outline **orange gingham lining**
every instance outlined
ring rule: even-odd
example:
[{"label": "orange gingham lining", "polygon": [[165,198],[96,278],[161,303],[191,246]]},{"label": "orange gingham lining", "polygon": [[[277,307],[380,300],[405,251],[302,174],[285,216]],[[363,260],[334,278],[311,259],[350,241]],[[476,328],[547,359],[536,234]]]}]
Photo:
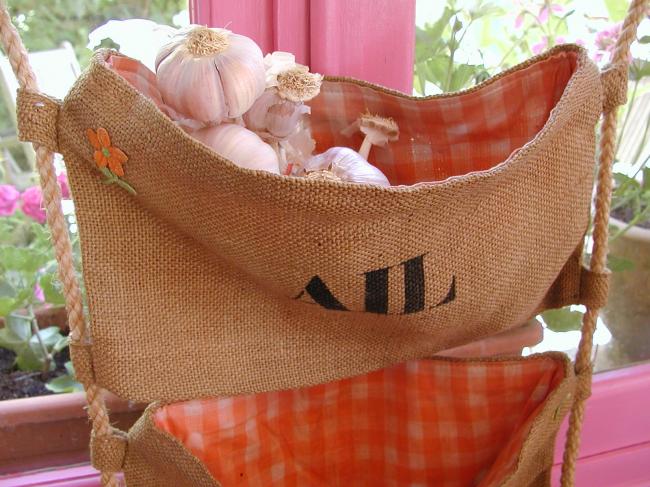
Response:
[{"label": "orange gingham lining", "polygon": [[[340,133],[365,112],[394,118],[400,130],[399,140],[384,147],[373,147],[369,160],[382,170],[392,185],[444,180],[450,177],[488,169],[505,160],[515,151],[534,138],[544,125],[576,68],[577,53],[570,51],[559,53],[495,80],[477,89],[454,95],[421,100],[402,98],[367,87],[344,81],[324,81],[320,95],[310,102],[312,131],[317,143],[317,153],[335,146],[360,148],[363,135],[345,136]],[[175,117],[171,109],[164,104],[157,87],[155,74],[140,62],[114,53],[106,63],[139,91],[150,98],[163,112]]]},{"label": "orange gingham lining", "polygon": [[393,185],[442,180],[474,171],[486,170],[505,160],[515,151],[534,138],[544,125],[576,68],[576,52],[560,52],[527,67],[493,80],[477,89],[462,93],[423,100],[404,98],[346,81],[325,81],[319,96],[310,102],[312,131],[317,142],[317,153],[334,146],[361,147],[362,134],[351,137],[343,136],[340,132],[365,112],[393,118],[400,128],[399,140],[383,148],[373,147],[369,160],[383,171]]},{"label": "orange gingham lining", "polygon": [[[399,140],[384,148],[373,147],[369,160],[382,170],[393,185],[442,180],[450,177],[488,169],[505,160],[515,151],[534,138],[544,125],[561,96],[576,67],[576,52],[559,53],[495,80],[477,89],[454,95],[421,100],[402,98],[367,87],[344,81],[324,81],[320,96],[310,102],[312,131],[317,143],[317,153],[334,146],[360,147],[363,135],[345,136],[340,133],[363,113],[367,112],[393,118],[398,124],[400,131]],[[156,84],[155,74],[140,62],[127,57],[115,54],[106,63],[135,88],[148,97],[166,114],[178,118],[164,103]]]},{"label": "orange gingham lining", "polygon": [[564,363],[549,357],[535,357],[526,360],[470,362],[441,359],[413,361],[352,378],[308,388],[233,397],[197,400],[163,406],[153,415],[156,426],[178,438],[208,469],[222,485],[269,486],[391,485],[396,486],[428,485],[461,486],[477,485],[484,487],[498,484],[514,467],[518,453],[536,415],[541,409],[545,399],[564,377]]},{"label": "orange gingham lining", "polygon": [[152,100],[158,107],[162,111],[172,117],[172,112],[164,103],[160,92],[157,86],[156,76],[150,69],[140,62],[134,59],[118,54],[112,54],[106,61],[107,65],[121,76],[134,87],[138,91]]}]

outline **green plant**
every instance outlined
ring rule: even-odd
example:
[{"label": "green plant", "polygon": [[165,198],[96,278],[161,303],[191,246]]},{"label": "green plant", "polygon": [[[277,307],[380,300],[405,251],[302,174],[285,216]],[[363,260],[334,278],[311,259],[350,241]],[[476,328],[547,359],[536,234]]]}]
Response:
[{"label": "green plant", "polygon": [[[68,345],[67,337],[63,335],[57,325],[39,329],[34,310],[46,306],[59,306],[65,303],[56,277],[57,267],[47,227],[35,220],[39,215],[28,216],[23,212],[15,210],[11,215],[0,217],[0,315],[4,320],[5,326],[0,329],[0,346],[16,353],[15,366],[20,370],[47,373],[55,369],[54,355],[64,350]],[[67,390],[76,390],[79,386],[72,375],[68,374],[52,380],[48,388],[56,392]],[[66,370],[72,372],[71,366],[66,366]]]},{"label": "green plant", "polygon": [[78,392],[83,391],[83,386],[74,379],[75,375],[74,369],[71,361],[67,361],[64,365],[67,373],[53,379],[46,384],[46,388],[55,393],[59,393]]},{"label": "green plant", "polygon": [[473,8],[466,11],[457,7],[455,0],[448,0],[441,17],[432,24],[425,24],[424,28],[416,28],[415,76],[414,81],[415,90],[420,94],[425,94],[426,81],[435,84],[442,92],[456,91],[487,78],[489,73],[483,64],[470,64],[459,62],[457,56],[464,39],[472,25],[481,18],[501,11],[491,3],[478,0]]},{"label": "green plant", "polygon": [[27,314],[12,313],[5,317],[5,327],[0,330],[0,346],[13,351],[16,355],[15,364],[22,371],[37,371],[48,372],[54,370],[55,366],[53,355],[63,350],[67,345],[67,338],[62,335],[58,327],[52,326],[39,330],[34,316],[30,309]]}]

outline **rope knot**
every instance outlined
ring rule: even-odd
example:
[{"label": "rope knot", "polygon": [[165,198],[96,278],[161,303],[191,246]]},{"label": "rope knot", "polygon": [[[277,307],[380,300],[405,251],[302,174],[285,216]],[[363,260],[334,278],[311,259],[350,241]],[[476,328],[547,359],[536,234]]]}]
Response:
[{"label": "rope knot", "polygon": [[58,146],[57,123],[59,111],[61,105],[60,101],[40,93],[21,88],[17,94],[17,108],[18,136],[21,141],[28,141],[45,148],[52,152],[58,152]]},{"label": "rope knot", "polygon": [[603,88],[603,111],[606,112],[613,110],[617,107],[623,105],[627,102],[628,72],[628,66],[627,62],[621,62],[616,64],[607,66],[601,73],[601,80]]},{"label": "rope knot", "polygon": [[115,428],[111,428],[110,434],[99,434],[94,431],[91,433],[90,450],[92,464],[97,470],[105,472],[121,472],[124,461],[128,442],[126,433]]}]

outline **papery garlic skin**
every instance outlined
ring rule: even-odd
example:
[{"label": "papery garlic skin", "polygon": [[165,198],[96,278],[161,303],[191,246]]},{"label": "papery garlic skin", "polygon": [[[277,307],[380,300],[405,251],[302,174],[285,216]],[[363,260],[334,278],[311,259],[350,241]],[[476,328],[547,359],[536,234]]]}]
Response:
[{"label": "papery garlic skin", "polygon": [[311,158],[315,150],[316,146],[315,140],[312,138],[311,129],[308,116],[303,116],[296,132],[289,137],[286,141],[287,162],[292,165],[292,174],[298,175],[304,172],[303,166],[304,162]]},{"label": "papery garlic skin", "polygon": [[285,139],[294,133],[297,129],[302,116],[306,114],[310,113],[310,108],[302,103],[298,103],[283,99],[279,95],[276,90],[266,90],[255,102],[249,111],[245,113],[243,119],[247,128],[257,133],[263,138],[269,136],[274,139],[279,140]]},{"label": "papery garlic skin", "polygon": [[279,174],[279,164],[277,155],[271,146],[264,142],[253,132],[237,124],[226,123],[220,125],[207,127],[191,133],[192,136],[212,149],[223,157],[229,159],[238,166],[249,169],[261,170]]},{"label": "papery garlic skin", "polygon": [[290,70],[296,67],[297,65],[294,54],[288,52],[277,51],[267,54],[264,58],[264,62],[266,77],[266,88],[277,86],[278,82],[277,76],[281,73]]},{"label": "papery garlic skin", "polygon": [[325,152],[312,157],[304,162],[304,170],[308,173],[319,171],[328,170],[343,181],[364,184],[372,184],[382,186],[391,186],[385,175],[377,168],[371,164],[355,151],[346,147],[332,147]]},{"label": "papery garlic skin", "polygon": [[255,42],[244,36],[235,34],[225,29],[212,29],[201,26],[193,26],[189,29],[184,29],[159,51],[156,61],[156,74],[160,91],[166,104],[182,115],[205,124],[217,124],[228,118],[236,118],[242,116],[263,92],[265,87],[265,72],[262,52]]}]

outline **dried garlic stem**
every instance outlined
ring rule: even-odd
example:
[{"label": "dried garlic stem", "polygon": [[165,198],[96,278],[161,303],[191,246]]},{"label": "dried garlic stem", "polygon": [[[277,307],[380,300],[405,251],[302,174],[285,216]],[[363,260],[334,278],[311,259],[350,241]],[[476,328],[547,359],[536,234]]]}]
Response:
[{"label": "dried garlic stem", "polygon": [[297,67],[278,74],[277,78],[278,82],[277,88],[280,96],[294,102],[304,102],[312,99],[319,94],[322,81],[322,76],[316,73],[309,73],[307,66],[297,65]]},{"label": "dried garlic stem", "polygon": [[211,29],[204,26],[200,26],[193,29],[188,33],[186,43],[187,48],[190,53],[196,56],[210,56],[225,51],[229,46],[228,31]]},{"label": "dried garlic stem", "polygon": [[391,118],[387,118],[367,113],[361,116],[359,120],[359,128],[366,135],[358,152],[364,159],[368,160],[369,155],[372,145],[384,146],[390,141],[397,140],[399,135],[399,129],[395,121]]},{"label": "dried garlic stem", "polygon": [[319,180],[341,181],[341,178],[335,175],[332,171],[328,170],[321,170],[317,171],[311,172],[306,175],[306,179]]}]

